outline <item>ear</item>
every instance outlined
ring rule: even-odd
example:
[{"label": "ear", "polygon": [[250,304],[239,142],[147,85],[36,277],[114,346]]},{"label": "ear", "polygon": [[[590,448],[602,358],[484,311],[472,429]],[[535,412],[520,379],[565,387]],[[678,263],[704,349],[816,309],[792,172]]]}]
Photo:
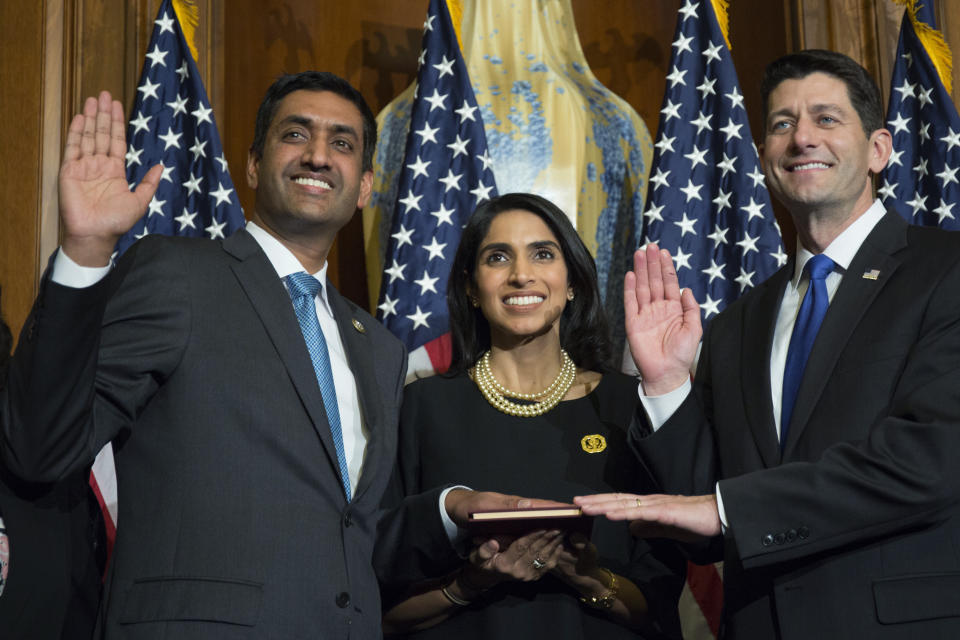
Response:
[{"label": "ear", "polygon": [[879,174],[886,166],[892,152],[892,137],[889,131],[884,127],[873,132],[869,137],[870,147],[869,169],[874,174]]},{"label": "ear", "polygon": [[368,204],[372,193],[373,173],[372,171],[365,171],[361,177],[360,190],[357,204],[357,208],[362,209]]},{"label": "ear", "polygon": [[258,185],[258,181],[259,163],[260,159],[251,148],[248,152],[247,164],[246,171],[247,183],[250,188],[256,190]]}]

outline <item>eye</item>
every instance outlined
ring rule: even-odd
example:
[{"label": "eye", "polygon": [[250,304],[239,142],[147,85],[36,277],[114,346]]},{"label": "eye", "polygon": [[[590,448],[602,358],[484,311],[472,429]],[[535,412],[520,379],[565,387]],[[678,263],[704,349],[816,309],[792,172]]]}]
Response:
[{"label": "eye", "polygon": [[787,129],[790,125],[790,122],[786,120],[780,120],[773,122],[770,128],[773,131],[779,131]]},{"label": "eye", "polygon": [[348,151],[353,149],[353,145],[350,141],[343,139],[335,139],[332,144],[336,147],[342,150]]},{"label": "eye", "polygon": [[834,117],[827,115],[823,115],[819,117],[819,122],[823,124],[834,124],[838,122]]},{"label": "eye", "polygon": [[538,260],[551,260],[556,256],[553,250],[545,247],[541,247],[536,250],[534,257]]},{"label": "eye", "polygon": [[306,139],[305,135],[301,131],[297,130],[285,132],[282,136],[284,140],[291,140]]},{"label": "eye", "polygon": [[493,264],[506,262],[508,259],[506,255],[501,251],[490,251],[485,258],[484,262],[488,264]]}]

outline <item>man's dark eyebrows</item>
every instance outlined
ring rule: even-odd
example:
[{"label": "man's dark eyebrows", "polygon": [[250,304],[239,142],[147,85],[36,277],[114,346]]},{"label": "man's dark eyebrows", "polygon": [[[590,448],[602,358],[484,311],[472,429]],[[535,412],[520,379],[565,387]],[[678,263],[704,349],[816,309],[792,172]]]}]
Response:
[{"label": "man's dark eyebrows", "polygon": [[345,124],[335,123],[330,126],[331,132],[337,134],[346,134],[351,136],[355,138],[355,139],[359,139],[359,136],[355,128],[349,125]]},{"label": "man's dark eyebrows", "polygon": [[[317,120],[313,118],[299,114],[290,114],[276,123],[281,126],[288,124],[294,124],[309,128],[315,125]],[[335,123],[328,126],[331,132],[337,134],[344,134],[349,135],[356,139],[360,139],[356,129],[350,125],[339,123]]]},{"label": "man's dark eyebrows", "polygon": [[846,113],[845,109],[840,105],[835,103],[819,103],[811,106],[810,111],[813,113],[835,112],[842,113]]},{"label": "man's dark eyebrows", "polygon": [[311,119],[305,116],[297,114],[291,114],[286,116],[277,122],[278,125],[295,124],[300,125],[305,127],[309,127],[311,123]]},{"label": "man's dark eyebrows", "polygon": [[792,116],[795,112],[790,108],[787,107],[774,111],[769,112],[767,118],[768,122],[775,118],[786,116]]}]

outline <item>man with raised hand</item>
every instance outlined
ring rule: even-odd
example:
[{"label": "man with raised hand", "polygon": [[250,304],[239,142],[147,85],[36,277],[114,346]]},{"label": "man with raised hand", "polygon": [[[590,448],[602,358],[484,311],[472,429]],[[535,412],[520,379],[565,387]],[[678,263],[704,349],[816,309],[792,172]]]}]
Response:
[{"label": "man with raised hand", "polygon": [[626,281],[626,321],[631,350],[642,377],[640,392],[646,412],[632,428],[631,438],[639,459],[665,492],[664,496],[609,495],[577,498],[587,512],[632,520],[635,534],[722,542],[723,553],[705,559],[725,561],[722,638],[960,638],[960,393],[960,236],[910,225],[874,199],[872,181],[891,157],[891,135],[883,126],[879,89],[863,68],[842,54],[811,50],[785,56],[768,66],[762,88],[766,124],[761,154],[769,188],[790,212],[798,232],[797,254],[784,268],[715,318],[704,338],[693,386],[688,375],[701,333],[698,307],[690,291],[681,291],[670,255],[654,246],[639,250]]},{"label": "man with raised hand", "polygon": [[[377,125],[360,93],[330,73],[306,72],[280,77],[268,90],[259,110],[245,174],[257,197],[250,224],[224,241],[148,236],[129,249],[113,269],[108,265],[116,240],[144,214],[162,175],[157,165],[132,192],[124,176],[125,139],[122,106],[106,92],[89,99],[70,125],[60,176],[60,210],[64,241],[44,278],[9,372],[9,384],[0,397],[3,461],[13,473],[34,481],[56,481],[90,464],[103,444],[113,441],[118,474],[119,526],[96,637],[110,638],[380,638],[378,577],[408,583],[460,564],[450,540],[469,511],[518,507],[518,498],[449,489],[412,497],[385,514],[379,508],[395,460],[398,411],[407,367],[402,345],[367,313],[335,292],[326,275],[328,253],[337,233],[370,196]],[[501,550],[490,540],[477,552],[494,565]]]}]

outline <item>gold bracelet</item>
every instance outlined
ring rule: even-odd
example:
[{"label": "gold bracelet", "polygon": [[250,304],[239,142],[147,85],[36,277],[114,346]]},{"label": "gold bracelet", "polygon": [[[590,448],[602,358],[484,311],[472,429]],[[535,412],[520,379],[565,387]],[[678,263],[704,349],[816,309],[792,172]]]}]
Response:
[{"label": "gold bracelet", "polygon": [[454,595],[449,589],[450,585],[446,585],[440,588],[441,593],[445,596],[448,601],[454,605],[460,607],[465,607],[470,605],[472,601],[465,600]]},{"label": "gold bracelet", "polygon": [[580,597],[580,602],[589,607],[601,610],[608,610],[612,608],[616,600],[616,596],[618,592],[618,583],[616,575],[608,569],[598,566],[598,570],[604,573],[608,577],[608,582],[604,585],[607,591],[600,596]]}]

